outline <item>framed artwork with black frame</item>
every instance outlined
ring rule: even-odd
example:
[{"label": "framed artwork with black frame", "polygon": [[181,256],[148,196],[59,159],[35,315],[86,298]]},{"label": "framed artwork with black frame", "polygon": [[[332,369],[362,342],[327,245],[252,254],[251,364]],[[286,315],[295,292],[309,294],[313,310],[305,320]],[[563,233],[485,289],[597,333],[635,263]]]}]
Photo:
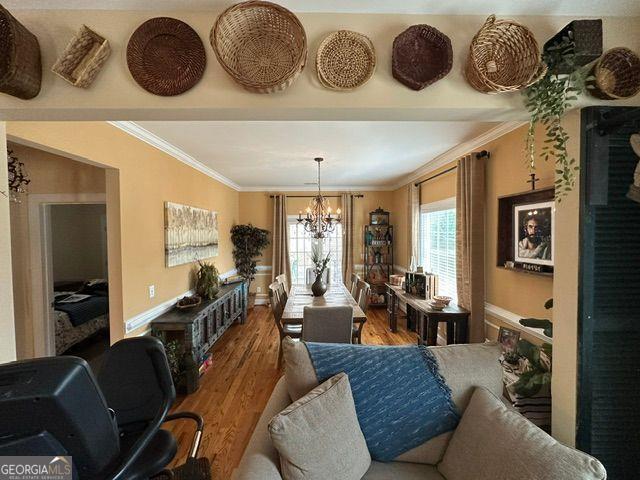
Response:
[{"label": "framed artwork with black frame", "polygon": [[546,188],[498,198],[498,229],[497,266],[509,269],[545,275],[553,275],[555,258],[554,245],[555,219],[554,188]]}]

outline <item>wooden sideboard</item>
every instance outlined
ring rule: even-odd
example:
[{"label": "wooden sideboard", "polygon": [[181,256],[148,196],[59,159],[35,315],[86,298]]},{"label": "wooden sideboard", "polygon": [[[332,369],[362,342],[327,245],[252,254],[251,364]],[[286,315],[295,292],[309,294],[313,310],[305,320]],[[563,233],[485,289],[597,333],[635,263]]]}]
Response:
[{"label": "wooden sideboard", "polygon": [[231,325],[235,322],[244,323],[247,316],[247,291],[245,282],[222,285],[216,299],[205,301],[195,307],[183,310],[175,308],[151,321],[151,331],[152,335],[160,338],[164,341],[179,340],[183,345],[186,352],[190,351],[195,363],[200,365],[206,354],[227,329]]}]

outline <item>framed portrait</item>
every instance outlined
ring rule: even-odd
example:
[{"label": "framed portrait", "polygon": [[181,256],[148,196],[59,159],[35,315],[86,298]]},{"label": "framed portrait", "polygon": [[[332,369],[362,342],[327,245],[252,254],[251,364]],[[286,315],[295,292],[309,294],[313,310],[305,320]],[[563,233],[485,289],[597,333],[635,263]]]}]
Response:
[{"label": "framed portrait", "polygon": [[520,332],[516,330],[510,329],[506,327],[500,327],[498,335],[498,342],[503,346],[503,351],[508,352],[512,352],[516,350],[518,342],[520,338]]},{"label": "framed portrait", "polygon": [[554,201],[548,201],[514,206],[513,246],[514,250],[514,261],[518,263],[550,266],[554,266]]}]

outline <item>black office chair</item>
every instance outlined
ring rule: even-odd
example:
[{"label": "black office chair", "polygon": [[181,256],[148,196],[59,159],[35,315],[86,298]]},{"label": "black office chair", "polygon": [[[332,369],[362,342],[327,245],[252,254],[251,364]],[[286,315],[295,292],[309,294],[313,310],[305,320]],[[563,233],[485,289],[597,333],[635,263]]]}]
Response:
[{"label": "black office chair", "polygon": [[[97,380],[85,360],[69,356],[34,359],[0,365],[0,455],[71,455],[75,480],[109,480],[178,479],[206,480],[211,479],[208,459],[197,457],[203,426],[202,417],[190,412],[167,414],[176,396],[164,349],[160,341],[151,337],[138,337],[117,342],[109,349]],[[163,422],[184,418],[194,420],[197,427],[187,463],[173,470],[165,469],[177,452],[177,442],[169,432],[160,428]]]}]

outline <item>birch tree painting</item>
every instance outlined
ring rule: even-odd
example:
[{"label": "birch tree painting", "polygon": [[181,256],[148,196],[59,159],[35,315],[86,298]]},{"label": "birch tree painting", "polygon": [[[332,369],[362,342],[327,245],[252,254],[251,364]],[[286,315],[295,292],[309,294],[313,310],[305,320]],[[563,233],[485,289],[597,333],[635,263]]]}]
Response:
[{"label": "birch tree painting", "polygon": [[170,267],[201,260],[218,255],[218,235],[217,212],[207,210],[169,202],[165,202],[165,248],[166,266]]}]

